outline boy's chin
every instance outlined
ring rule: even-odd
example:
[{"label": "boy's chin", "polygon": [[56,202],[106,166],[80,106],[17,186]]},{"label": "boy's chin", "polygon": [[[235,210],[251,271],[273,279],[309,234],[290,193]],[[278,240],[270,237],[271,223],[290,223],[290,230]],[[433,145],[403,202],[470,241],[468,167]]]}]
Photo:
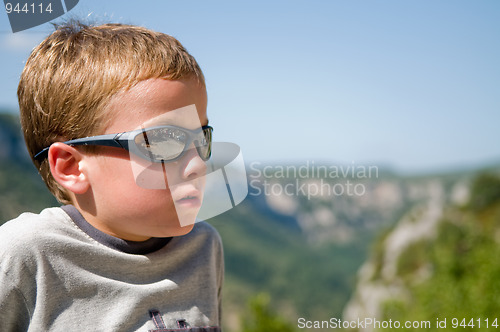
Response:
[{"label": "boy's chin", "polygon": [[190,224],[185,226],[182,226],[173,231],[171,236],[180,236],[188,234],[193,228],[194,226],[194,222]]},{"label": "boy's chin", "polygon": [[177,213],[176,217],[178,225],[182,228],[185,227],[195,224],[197,220],[196,219],[200,209],[199,207],[195,208],[184,208],[176,206],[176,211]]},{"label": "boy's chin", "polygon": [[197,211],[178,211],[182,213],[178,213],[175,217],[171,218],[168,224],[163,224],[158,230],[157,228],[158,233],[156,233],[155,237],[170,237],[181,236],[186,234],[190,232],[193,228],[196,221]]}]

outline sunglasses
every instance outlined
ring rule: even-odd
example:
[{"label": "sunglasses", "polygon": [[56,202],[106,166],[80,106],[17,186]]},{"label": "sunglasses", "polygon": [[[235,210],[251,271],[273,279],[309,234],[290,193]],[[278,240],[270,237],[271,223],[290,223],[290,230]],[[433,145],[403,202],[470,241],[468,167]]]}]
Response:
[{"label": "sunglasses", "polygon": [[[82,145],[106,146],[122,148],[153,163],[170,162],[177,160],[183,156],[193,141],[198,154],[205,162],[210,158],[212,149],[212,134],[213,128],[210,126],[204,126],[198,129],[192,130],[180,127],[170,125],[139,129],[132,131],[115,134],[109,134],[70,140],[62,143],[74,146]],[[46,147],[34,156],[34,160],[42,160],[48,156],[48,151],[50,147]]]}]

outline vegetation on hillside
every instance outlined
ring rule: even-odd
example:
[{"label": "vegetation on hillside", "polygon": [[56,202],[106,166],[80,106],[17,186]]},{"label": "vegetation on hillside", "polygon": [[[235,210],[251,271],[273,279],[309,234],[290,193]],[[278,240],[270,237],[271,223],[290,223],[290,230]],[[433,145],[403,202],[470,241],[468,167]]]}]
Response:
[{"label": "vegetation on hillside", "polygon": [[32,165],[2,161],[0,159],[0,224],[15,217],[22,212],[40,212],[43,208],[51,206],[57,206],[57,202],[50,193]]},{"label": "vegetation on hillside", "polygon": [[497,322],[500,327],[498,311],[500,307],[500,267],[498,260],[500,253],[500,177],[492,172],[478,175],[472,184],[469,203],[463,206],[453,206],[448,208],[442,221],[435,239],[414,244],[399,258],[398,273],[406,285],[408,292],[405,296],[386,303],[383,318],[401,321],[431,321],[432,330],[441,330],[436,325],[436,320],[447,320],[447,327],[451,329],[453,323],[458,323],[458,327],[476,328],[485,331],[488,318],[490,329],[497,330],[490,325],[498,318]]},{"label": "vegetation on hillside", "polygon": [[[295,229],[285,227],[271,218],[257,213],[253,209],[251,199],[236,208],[210,220],[220,233],[224,242],[227,274],[224,292],[224,313],[228,320],[241,320],[240,318],[268,312],[273,313],[285,322],[296,324],[298,317],[302,316],[318,319],[332,315],[340,315],[344,306],[351,294],[354,284],[354,275],[364,259],[366,246],[361,238],[355,243],[340,245],[327,244],[317,247],[309,245],[302,234]],[[265,293],[266,303],[262,303],[262,296],[248,306],[248,301],[261,293]],[[259,304],[267,310],[256,309]]]}]

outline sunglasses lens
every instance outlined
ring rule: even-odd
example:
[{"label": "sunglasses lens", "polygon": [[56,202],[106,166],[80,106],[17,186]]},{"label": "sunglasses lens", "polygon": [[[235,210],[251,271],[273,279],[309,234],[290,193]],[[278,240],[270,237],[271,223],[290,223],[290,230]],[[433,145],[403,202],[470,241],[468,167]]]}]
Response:
[{"label": "sunglasses lens", "polygon": [[203,137],[197,141],[195,142],[198,153],[203,160],[205,161],[209,159],[211,155],[212,139],[212,129],[213,128],[209,127],[203,129]]},{"label": "sunglasses lens", "polygon": [[176,158],[181,155],[188,140],[188,136],[187,133],[179,129],[173,128],[156,128],[144,131],[143,131],[135,137],[134,141],[140,153],[150,160],[154,162],[168,161]]},{"label": "sunglasses lens", "polygon": [[[169,128],[156,128],[145,130],[133,138],[139,153],[152,162],[166,162],[177,158],[185,151],[187,143],[191,142],[190,133],[178,128],[167,127]],[[205,161],[209,159],[211,154],[212,132],[212,127],[205,127],[202,132],[194,135],[193,141],[200,157]]]}]

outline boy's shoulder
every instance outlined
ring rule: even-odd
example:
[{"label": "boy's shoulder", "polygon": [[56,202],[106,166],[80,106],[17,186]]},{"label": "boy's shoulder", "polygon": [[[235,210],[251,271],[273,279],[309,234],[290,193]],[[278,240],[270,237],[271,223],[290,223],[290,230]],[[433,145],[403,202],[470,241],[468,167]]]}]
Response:
[{"label": "boy's shoulder", "polygon": [[[45,254],[52,255],[65,249],[60,247],[78,249],[82,245],[88,250],[96,250],[105,248],[101,246],[94,246],[97,242],[80,228],[75,223],[64,209],[60,207],[43,209],[39,214],[31,213],[24,213],[0,226],[0,261],[23,257],[23,261],[30,260]],[[214,227],[205,221],[197,221],[190,232],[183,236],[171,238],[170,244],[163,249],[158,251],[158,255],[164,250],[175,249],[188,251],[195,250],[213,254],[222,251],[222,241],[220,235]]]},{"label": "boy's shoulder", "polygon": [[17,217],[6,222],[0,226],[0,239],[4,241],[9,239],[14,240],[18,237],[29,237],[25,240],[32,240],[29,236],[36,235],[42,235],[38,232],[42,230],[48,231],[52,225],[52,227],[57,227],[61,222],[65,222],[69,220],[69,216],[59,207],[51,207],[43,210],[39,213],[25,212],[21,214]]},{"label": "boy's shoulder", "polygon": [[205,221],[197,221],[194,225],[193,230],[189,233],[187,234],[193,234],[210,236],[214,236],[220,238],[220,236],[218,232],[212,225]]},{"label": "boy's shoulder", "polygon": [[190,251],[190,249],[207,254],[213,254],[216,252],[222,253],[222,240],[217,230],[211,225],[205,221],[197,221],[191,231],[185,235],[171,238],[171,244],[167,245],[165,249],[179,248],[181,250],[186,251],[184,250]]},{"label": "boy's shoulder", "polygon": [[21,280],[25,280],[30,273],[35,271],[42,258],[47,256],[55,255],[65,248],[56,248],[57,244],[57,239],[62,234],[71,232],[71,226],[67,216],[61,208],[46,208],[38,214],[32,213],[24,213],[0,226],[0,272],[9,275],[9,279],[17,282]]},{"label": "boy's shoulder", "polygon": [[39,214],[28,212],[23,213],[16,218],[8,221],[0,226],[0,256],[3,256],[6,251],[12,252],[12,250],[21,249],[27,249],[33,246],[37,242],[44,242],[48,236],[69,224],[70,220],[69,216],[59,207],[43,209]]}]

